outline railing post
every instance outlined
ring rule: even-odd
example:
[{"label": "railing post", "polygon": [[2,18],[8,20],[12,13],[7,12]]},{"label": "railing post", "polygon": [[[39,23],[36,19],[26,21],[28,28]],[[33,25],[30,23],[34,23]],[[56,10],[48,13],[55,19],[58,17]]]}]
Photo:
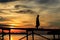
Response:
[{"label": "railing post", "polygon": [[11,40],[10,29],[9,27],[9,40]]},{"label": "railing post", "polygon": [[34,40],[34,30],[32,30],[32,40]]},{"label": "railing post", "polygon": [[2,40],[4,40],[4,36],[3,29],[2,27]]},{"label": "railing post", "polygon": [[58,33],[58,39],[60,39],[60,35]]},{"label": "railing post", "polygon": [[26,30],[27,39],[25,40],[28,40],[28,30]]},{"label": "railing post", "polygon": [[55,40],[55,34],[53,34],[53,39]]}]

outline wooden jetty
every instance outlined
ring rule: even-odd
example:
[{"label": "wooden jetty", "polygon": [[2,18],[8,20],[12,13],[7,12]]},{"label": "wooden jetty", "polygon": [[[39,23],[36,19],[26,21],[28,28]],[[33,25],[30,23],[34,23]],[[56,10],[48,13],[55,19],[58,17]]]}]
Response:
[{"label": "wooden jetty", "polygon": [[[60,29],[44,29],[38,28],[40,29],[32,28],[0,28],[2,31],[2,33],[1,32],[0,34],[2,34],[2,39],[3,38],[2,40],[4,40],[4,36],[4,35],[9,34],[9,39],[11,39],[10,36],[12,34],[23,34],[27,35],[22,38],[18,40],[20,40],[26,37],[27,37],[27,40],[28,40],[28,36],[31,35],[32,35],[32,40],[34,40],[34,34],[35,34],[44,38],[48,40],[50,40],[50,39],[41,35],[37,33],[34,33],[34,31],[50,31],[46,34],[49,35],[53,35],[54,39],[53,37],[53,40],[56,40],[55,35],[59,35],[58,36],[60,35]],[[10,33],[11,29],[15,29],[22,30],[26,30],[26,33]],[[8,33],[4,33],[3,31],[5,30],[9,30],[9,32]],[[29,34],[28,33],[29,31],[33,32]],[[60,37],[58,38],[59,40]],[[54,33],[53,34],[53,32],[54,32]],[[44,35],[45,35],[45,34],[44,33]]]}]

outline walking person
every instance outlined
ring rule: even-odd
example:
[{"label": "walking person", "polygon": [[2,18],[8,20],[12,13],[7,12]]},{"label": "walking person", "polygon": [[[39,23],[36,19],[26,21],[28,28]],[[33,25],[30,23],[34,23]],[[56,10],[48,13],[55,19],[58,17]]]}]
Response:
[{"label": "walking person", "polygon": [[36,26],[37,30],[40,24],[39,21],[39,15],[37,15],[36,20]]}]

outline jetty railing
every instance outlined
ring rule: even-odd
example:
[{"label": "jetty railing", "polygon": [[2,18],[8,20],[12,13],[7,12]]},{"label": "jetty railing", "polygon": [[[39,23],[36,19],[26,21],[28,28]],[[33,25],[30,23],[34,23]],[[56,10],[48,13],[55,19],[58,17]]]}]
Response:
[{"label": "jetty railing", "polygon": [[[60,39],[59,34],[60,36],[60,29],[44,29],[38,28],[40,29],[32,28],[0,28],[2,31],[3,32],[0,32],[1,35],[2,33],[2,39],[0,40],[4,40],[4,35],[9,34],[9,40],[11,40],[11,34],[24,34],[27,35],[18,40],[21,40],[25,38],[26,36],[27,39],[25,40],[28,40],[28,36],[31,35],[32,35],[32,40],[34,40],[34,34],[35,34],[44,38],[48,40],[51,40],[49,38],[45,37],[40,34],[33,32],[35,31],[48,31],[47,35],[51,35],[52,33],[53,37],[53,40],[56,40],[55,35],[58,35],[58,39]],[[11,31],[10,33],[11,29],[15,29],[22,30],[26,30],[26,32],[24,33],[20,33],[22,32],[18,33],[11,33]],[[4,33],[4,30],[9,30],[9,31],[8,33]],[[28,32],[31,31],[32,33],[29,34]],[[45,34],[44,33],[44,35],[45,35]]]}]

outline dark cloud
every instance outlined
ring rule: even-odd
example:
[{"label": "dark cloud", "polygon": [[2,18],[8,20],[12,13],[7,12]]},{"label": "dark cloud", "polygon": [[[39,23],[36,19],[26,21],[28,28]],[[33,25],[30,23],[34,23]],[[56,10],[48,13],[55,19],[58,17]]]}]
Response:
[{"label": "dark cloud", "polygon": [[0,13],[1,13],[8,14],[6,13],[1,10],[0,9]]},{"label": "dark cloud", "polygon": [[58,14],[59,13],[60,15],[60,8],[55,8],[55,9],[50,11],[53,13],[57,13]]},{"label": "dark cloud", "polygon": [[44,4],[49,3],[47,4],[51,3],[55,3],[59,0],[35,0],[39,3]]},{"label": "dark cloud", "polygon": [[9,19],[4,18],[0,16],[0,21],[7,21]]},{"label": "dark cloud", "polygon": [[19,7],[27,8],[31,8],[31,7],[24,5],[15,5],[15,8],[21,8]]},{"label": "dark cloud", "polygon": [[9,2],[13,1],[17,1],[15,0],[0,0],[1,3]]},{"label": "dark cloud", "polygon": [[37,12],[30,10],[29,10],[19,10],[21,11],[16,11],[16,13],[30,13],[33,14]]},{"label": "dark cloud", "polygon": [[1,10],[0,13],[3,13]]},{"label": "dark cloud", "polygon": [[58,21],[50,22],[50,26],[54,26],[59,27],[60,25],[60,20]]},{"label": "dark cloud", "polygon": [[42,3],[48,3],[50,1],[48,0],[36,0],[37,2]]},{"label": "dark cloud", "polygon": [[11,25],[4,24],[0,24],[0,28],[7,28],[5,27],[9,26]]}]

